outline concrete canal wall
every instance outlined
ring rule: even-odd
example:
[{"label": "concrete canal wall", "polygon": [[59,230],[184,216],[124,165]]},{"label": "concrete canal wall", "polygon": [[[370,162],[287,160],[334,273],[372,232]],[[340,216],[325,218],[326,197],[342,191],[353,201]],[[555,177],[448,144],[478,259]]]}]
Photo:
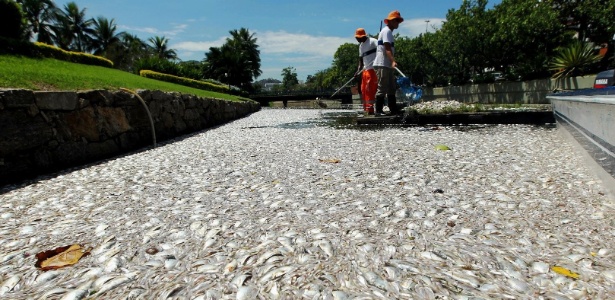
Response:
[{"label": "concrete canal wall", "polygon": [[260,105],[255,101],[234,102],[216,99],[207,99],[185,94],[143,90],[137,91],[143,102],[134,94],[123,91],[96,90],[79,92],[35,92],[28,90],[0,90],[0,185],[24,178],[111,157],[144,147],[153,145],[152,121],[154,126],[156,141],[163,141],[231,121],[243,117],[261,109]]},{"label": "concrete canal wall", "polygon": [[564,94],[560,95],[554,94],[546,97],[551,101],[555,117],[560,131],[575,144],[585,158],[587,163],[598,175],[603,182],[612,199],[615,199],[615,88],[604,89],[604,95],[585,95],[577,93]]},{"label": "concrete canal wall", "polygon": [[501,103],[514,104],[518,103],[529,104],[548,104],[549,102],[546,96],[556,90],[575,90],[579,89],[592,88],[596,75],[577,77],[562,79],[545,79],[522,82],[499,82],[491,84],[475,84],[459,86],[453,86],[437,88],[428,88],[424,90],[423,98],[427,101],[440,99],[451,100],[455,100],[466,103]]}]

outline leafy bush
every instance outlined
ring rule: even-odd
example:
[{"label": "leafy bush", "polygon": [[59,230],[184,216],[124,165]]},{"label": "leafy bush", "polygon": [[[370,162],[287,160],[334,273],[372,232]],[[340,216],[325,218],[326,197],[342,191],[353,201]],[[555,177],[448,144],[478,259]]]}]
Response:
[{"label": "leafy bush", "polygon": [[156,57],[148,57],[137,61],[135,70],[139,72],[142,70],[148,70],[170,75],[204,81],[216,84],[220,84],[219,82],[208,79],[203,79],[203,70],[200,62],[196,61],[192,61],[174,62],[169,60]]},{"label": "leafy bush", "polygon": [[35,41],[34,45],[41,57],[53,58],[66,61],[83,64],[101,66],[106,67],[113,68],[113,62],[103,57],[97,56],[90,54],[79,52],[67,51],[54,46],[42,43],[36,42]]},{"label": "leafy bush", "polygon": [[23,37],[24,29],[26,24],[20,7],[15,1],[7,0],[0,0],[0,37],[3,37],[13,39],[20,39]]},{"label": "leafy bush", "polygon": [[140,75],[142,70],[147,70],[170,75],[179,76],[180,72],[178,65],[175,63],[166,59],[162,59],[157,57],[147,57],[149,58],[144,58],[137,61],[135,65],[135,71]]},{"label": "leafy bush", "polygon": [[229,90],[227,86],[217,85],[210,83],[202,81],[166,74],[161,73],[150,70],[141,70],[139,73],[140,76],[153,79],[179,84],[205,90],[224,93],[229,93]]},{"label": "leafy bush", "polygon": [[236,95],[247,98],[249,96],[247,92],[239,90],[229,89],[228,86],[215,84],[205,81],[191,79],[189,78],[185,78],[173,75],[165,74],[149,70],[141,70],[139,73],[140,76],[153,79],[169,82],[200,89],[210,91]]},{"label": "leafy bush", "polygon": [[550,70],[555,72],[552,78],[571,77],[583,75],[586,70],[599,62],[603,58],[595,52],[593,46],[588,43],[584,43],[580,41],[576,40],[569,46],[564,48],[560,48],[550,65]]},{"label": "leafy bush", "polygon": [[197,61],[182,61],[177,64],[179,70],[177,76],[193,79],[198,80],[202,80],[203,76],[203,74],[202,63],[201,63]]},{"label": "leafy bush", "polygon": [[68,51],[46,44],[37,42],[33,43],[0,37],[0,54],[5,54],[20,55],[37,58],[51,58],[76,63],[113,68],[113,62],[103,57],[93,55],[85,53]]}]

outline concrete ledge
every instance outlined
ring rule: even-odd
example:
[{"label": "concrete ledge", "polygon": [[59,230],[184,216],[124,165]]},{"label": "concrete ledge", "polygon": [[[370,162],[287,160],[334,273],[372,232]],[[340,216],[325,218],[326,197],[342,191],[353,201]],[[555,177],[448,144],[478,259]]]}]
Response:
[{"label": "concrete ledge", "polygon": [[35,103],[35,98],[30,90],[6,90],[2,89],[4,90],[0,90],[0,100],[1,98],[0,104],[4,103],[3,107],[10,108],[28,108]]},{"label": "concrete ledge", "polygon": [[548,96],[552,103],[554,113],[558,126],[565,136],[575,144],[588,165],[600,179],[610,199],[615,203],[615,132],[613,128],[615,121],[615,95],[597,95],[593,96],[577,95],[570,96]]},{"label": "concrete ledge", "polygon": [[33,93],[36,100],[37,107],[41,110],[60,110],[71,111],[79,108],[79,101],[77,93],[73,92],[38,92],[38,91]]}]

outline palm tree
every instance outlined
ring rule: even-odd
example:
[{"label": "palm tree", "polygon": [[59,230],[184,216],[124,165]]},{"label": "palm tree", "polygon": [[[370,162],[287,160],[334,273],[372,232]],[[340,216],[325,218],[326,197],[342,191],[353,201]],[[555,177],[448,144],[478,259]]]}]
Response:
[{"label": "palm tree", "polygon": [[228,79],[227,78],[228,74],[228,70],[226,68],[226,62],[224,58],[224,54],[221,47],[210,47],[209,52],[205,53],[205,58],[203,62],[204,68],[204,77],[207,78],[218,80],[218,81],[228,83]]},{"label": "palm tree", "polygon": [[576,39],[570,46],[559,50],[559,51],[553,59],[550,66],[550,70],[555,71],[553,78],[569,77],[583,75],[585,69],[600,61],[602,57],[594,52],[592,45],[588,43],[584,43]]},{"label": "palm tree", "polygon": [[91,43],[90,47],[93,52],[93,54],[106,56],[109,47],[113,45],[121,42],[120,36],[124,33],[116,33],[116,25],[114,19],[109,20],[104,17],[99,17],[94,20],[93,25],[94,32],[91,39]]},{"label": "palm tree", "polygon": [[28,31],[30,35],[30,38],[36,36],[36,40],[43,43],[52,44],[54,33],[53,29],[55,18],[58,12],[57,8],[52,0],[17,0],[21,5],[26,18],[28,21]]},{"label": "palm tree", "polygon": [[258,50],[257,39],[254,34],[251,34],[248,29],[244,28],[240,28],[239,30],[233,30],[229,32],[231,34],[231,38],[227,38],[227,42],[236,52],[240,52],[241,55],[247,64],[248,70],[251,76],[250,81],[256,78],[262,74],[262,71],[260,69],[261,65],[260,54],[260,50]]},{"label": "palm tree", "polygon": [[150,51],[149,46],[135,35],[123,32],[120,38],[122,43],[116,44],[112,44],[112,47],[118,49],[117,53],[117,57],[113,60],[117,68],[130,72],[134,72],[134,67],[136,62],[140,59],[148,56]]},{"label": "palm tree", "polygon": [[221,47],[211,47],[205,55],[204,63],[204,77],[215,79],[239,87],[244,90],[249,90],[254,87],[250,84],[254,79],[262,74],[260,67],[260,52],[256,43],[257,39],[244,27],[239,30],[233,30],[229,32],[231,35]]},{"label": "palm tree", "polygon": [[89,50],[88,48],[91,43],[91,37],[94,33],[94,29],[92,27],[94,20],[85,18],[85,13],[86,9],[80,10],[78,6],[75,2],[69,2],[64,7],[64,11],[62,11],[58,18],[59,23],[57,31],[57,42],[60,47],[67,47],[71,50],[75,50],[80,52],[84,52]]},{"label": "palm tree", "polygon": [[177,59],[177,52],[173,49],[168,49],[168,41],[170,40],[164,37],[155,36],[148,39],[148,40],[152,45],[153,50],[156,57],[163,59],[173,60]]}]

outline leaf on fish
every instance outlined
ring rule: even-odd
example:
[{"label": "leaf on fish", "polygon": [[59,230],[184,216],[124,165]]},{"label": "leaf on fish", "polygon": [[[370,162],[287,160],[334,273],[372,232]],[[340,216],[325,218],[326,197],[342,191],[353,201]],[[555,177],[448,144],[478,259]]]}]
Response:
[{"label": "leaf on fish", "polygon": [[43,271],[58,269],[67,266],[76,264],[82,257],[89,255],[92,248],[84,249],[80,244],[68,245],[70,246],[59,247],[55,249],[41,252],[36,254],[37,262],[35,263],[35,267],[39,268]]},{"label": "leaf on fish", "polygon": [[319,159],[320,162],[329,163],[339,163],[342,161],[338,159]]},{"label": "leaf on fish", "polygon": [[581,276],[580,275],[569,270],[565,268],[558,266],[554,266],[550,269],[556,273],[572,278],[577,279]]}]

